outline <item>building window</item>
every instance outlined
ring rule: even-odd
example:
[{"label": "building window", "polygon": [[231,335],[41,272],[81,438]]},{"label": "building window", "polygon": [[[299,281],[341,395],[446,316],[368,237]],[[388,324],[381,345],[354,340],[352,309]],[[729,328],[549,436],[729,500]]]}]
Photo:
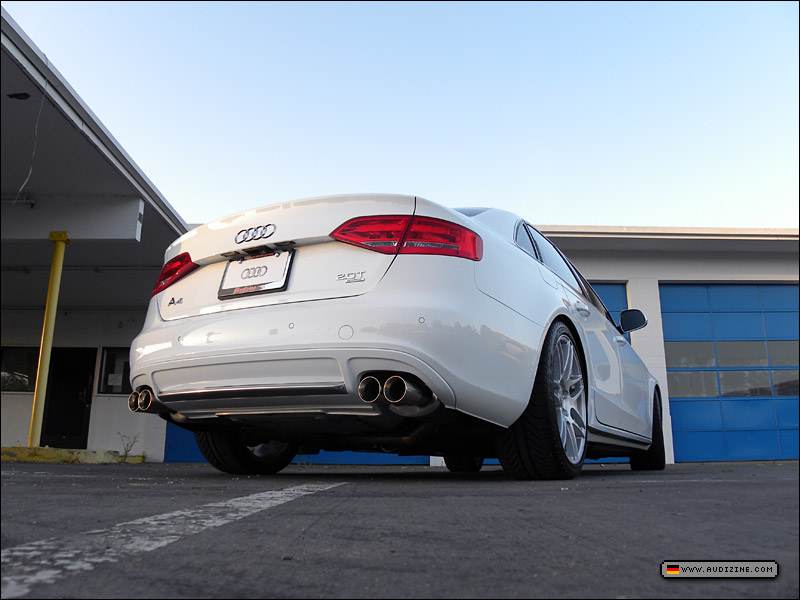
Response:
[{"label": "building window", "polygon": [[123,394],[127,395],[131,393],[130,377],[129,348],[125,347],[121,348],[103,348],[101,374],[98,390],[98,394]]},{"label": "building window", "polygon": [[34,392],[38,362],[39,352],[39,347],[3,347],[1,360],[2,366],[2,392]]}]

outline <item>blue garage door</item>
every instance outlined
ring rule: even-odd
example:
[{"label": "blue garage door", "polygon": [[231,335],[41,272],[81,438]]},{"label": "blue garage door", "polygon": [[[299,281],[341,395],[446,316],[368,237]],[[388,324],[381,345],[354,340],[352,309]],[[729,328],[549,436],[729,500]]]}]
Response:
[{"label": "blue garage door", "polygon": [[660,290],[672,427],[676,461],[798,459],[798,285],[693,285],[661,284]]}]

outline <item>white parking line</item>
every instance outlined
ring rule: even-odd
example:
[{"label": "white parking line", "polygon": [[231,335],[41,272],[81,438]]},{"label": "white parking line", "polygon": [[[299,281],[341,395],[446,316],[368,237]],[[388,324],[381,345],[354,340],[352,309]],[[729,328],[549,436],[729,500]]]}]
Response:
[{"label": "white parking line", "polygon": [[198,533],[212,527],[218,527],[301,497],[330,489],[345,484],[341,482],[330,484],[307,484],[281,490],[265,492],[209,504],[193,509],[181,510],[117,524],[110,528],[83,532],[71,537],[47,539],[2,550],[2,598],[16,598],[27,594],[33,584],[53,584],[57,579],[94,568],[98,564],[120,561],[132,555],[159,549],[186,536]]}]

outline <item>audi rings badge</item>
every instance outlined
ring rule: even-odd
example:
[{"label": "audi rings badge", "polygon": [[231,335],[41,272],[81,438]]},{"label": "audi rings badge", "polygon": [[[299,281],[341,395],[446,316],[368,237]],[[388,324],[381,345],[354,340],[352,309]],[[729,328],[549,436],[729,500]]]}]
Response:
[{"label": "audi rings badge", "polygon": [[259,267],[246,268],[241,272],[240,276],[242,280],[257,278],[266,275],[268,268],[265,266],[257,266]]},{"label": "audi rings badge", "polygon": [[269,238],[276,232],[276,224],[268,224],[241,230],[237,233],[234,239],[236,244]]}]

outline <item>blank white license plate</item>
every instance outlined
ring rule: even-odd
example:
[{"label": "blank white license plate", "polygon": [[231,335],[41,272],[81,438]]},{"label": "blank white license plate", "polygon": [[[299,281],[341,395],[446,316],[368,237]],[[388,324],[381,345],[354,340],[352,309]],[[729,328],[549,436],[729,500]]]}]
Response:
[{"label": "blank white license plate", "polygon": [[282,291],[286,289],[293,251],[283,251],[279,253],[233,260],[227,264],[218,293],[219,299],[271,292]]}]

